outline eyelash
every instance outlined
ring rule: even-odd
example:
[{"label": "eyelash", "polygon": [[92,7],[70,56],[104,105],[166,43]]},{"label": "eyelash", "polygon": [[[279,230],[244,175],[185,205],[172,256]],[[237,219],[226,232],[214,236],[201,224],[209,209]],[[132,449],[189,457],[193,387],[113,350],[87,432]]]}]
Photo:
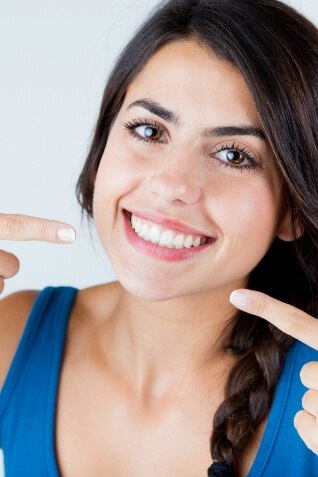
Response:
[{"label": "eyelash", "polygon": [[227,144],[224,144],[217,147],[216,152],[212,153],[209,157],[214,157],[218,153],[225,151],[231,151],[236,152],[243,155],[248,162],[248,164],[242,165],[236,165],[221,160],[216,157],[215,158],[218,162],[220,166],[229,167],[233,169],[242,171],[245,170],[250,171],[257,168],[261,168],[262,166],[250,151],[247,147],[241,147],[237,142],[232,142],[231,145]]},{"label": "eyelash", "polygon": [[138,117],[122,124],[123,126],[127,131],[133,138],[148,144],[152,145],[156,145],[161,141],[156,141],[142,137],[138,134],[136,133],[135,129],[140,126],[148,126],[157,129],[163,136],[164,134],[164,130],[162,127],[156,120],[143,118]]},{"label": "eyelash", "polygon": [[[247,147],[241,147],[237,142],[233,142],[230,144],[224,144],[217,147],[216,151],[211,154],[210,153],[210,157],[214,157],[217,161],[219,165],[225,167],[229,167],[234,170],[242,172],[245,170],[250,171],[254,169],[262,167],[260,163],[254,156]],[[137,127],[142,126],[148,126],[156,129],[160,132],[163,137],[164,135],[164,130],[160,124],[154,119],[142,118],[139,117],[127,122],[122,123],[123,126],[129,134],[131,136],[135,139],[144,143],[156,146],[159,142],[159,145],[162,141],[156,140],[152,140],[141,136],[135,131]],[[223,161],[214,156],[218,153],[223,151],[233,151],[242,154],[249,164],[241,165],[235,165],[228,162]]]}]

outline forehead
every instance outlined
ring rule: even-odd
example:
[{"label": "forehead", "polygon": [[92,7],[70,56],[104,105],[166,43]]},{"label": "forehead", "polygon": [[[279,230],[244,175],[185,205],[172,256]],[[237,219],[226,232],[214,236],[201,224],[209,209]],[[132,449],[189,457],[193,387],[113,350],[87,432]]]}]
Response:
[{"label": "forehead", "polygon": [[221,120],[240,121],[249,122],[255,125],[260,123],[253,100],[242,75],[233,65],[216,57],[213,52],[191,40],[180,40],[166,45],[153,55],[128,88],[125,103],[129,103],[139,98],[144,97],[155,99],[159,102],[168,106],[181,113],[198,114],[203,118],[207,115],[211,117],[215,112]]}]

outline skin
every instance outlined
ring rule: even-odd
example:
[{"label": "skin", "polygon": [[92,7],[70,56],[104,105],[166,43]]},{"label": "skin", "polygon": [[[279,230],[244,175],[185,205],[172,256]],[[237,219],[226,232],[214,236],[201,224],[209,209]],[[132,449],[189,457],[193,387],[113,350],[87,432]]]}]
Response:
[{"label": "skin", "polygon": [[[262,129],[257,112],[242,77],[233,68],[194,43],[185,41],[169,45],[154,55],[130,86],[123,105],[113,125],[96,178],[94,201],[94,217],[98,233],[120,281],[79,291],[70,319],[60,382],[56,424],[56,448],[63,477],[101,475],[106,470],[115,477],[129,472],[132,477],[205,475],[210,459],[208,444],[213,414],[223,399],[223,389],[232,361],[223,351],[221,336],[239,304],[230,293],[237,288],[248,297],[244,309],[272,322],[284,331],[318,349],[318,342],[313,342],[317,325],[315,320],[302,312],[262,294],[245,289],[249,274],[266,252],[275,236],[291,240],[289,217],[281,187],[281,179],[266,141],[256,136],[205,137],[206,128],[247,125]],[[142,214],[152,211],[163,217],[176,219],[215,238],[215,242],[192,258],[174,263],[144,254],[128,243],[123,228],[122,209],[135,210]],[[0,349],[2,354],[0,376],[3,382],[35,293],[23,292],[6,298],[0,304]],[[0,215],[0,238],[16,240],[36,239],[57,241],[57,229],[67,225],[29,217]],[[301,377],[311,389],[304,397],[304,410],[295,418],[296,427],[309,448],[318,453],[318,429],[309,426],[318,414],[315,401],[318,390],[317,363],[304,366]],[[132,137],[122,125],[139,117],[160,122],[164,140],[155,144],[149,144]],[[233,143],[253,154],[258,167],[239,170],[224,166],[224,152],[217,152],[220,145],[232,147]],[[129,106],[142,98],[150,98],[175,113],[179,119],[178,126],[138,106]],[[256,454],[262,434],[263,426],[240,463],[239,476],[246,476]],[[0,255],[0,274],[7,279],[17,273],[18,261],[3,251]]]},{"label": "skin", "polygon": [[[169,300],[180,297],[209,297],[214,303],[237,287],[244,285],[250,272],[266,252],[275,236],[283,231],[281,178],[274,164],[270,148],[264,140],[253,136],[228,136],[208,138],[203,135],[206,128],[236,125],[261,126],[255,107],[243,79],[231,66],[214,58],[199,46],[191,42],[178,42],[159,51],[149,62],[128,90],[124,103],[114,123],[96,178],[94,198],[94,217],[98,233],[122,285],[135,296],[148,300]],[[173,265],[143,257],[129,246],[122,232],[121,209],[135,210],[142,213],[150,211],[179,220],[217,238],[216,243],[194,260],[190,260]],[[208,155],[217,153],[217,149],[226,145],[230,148],[234,142],[254,153],[261,166],[251,170],[226,168]],[[159,121],[167,140],[149,145],[132,138],[122,125],[139,117]],[[180,127],[170,124],[140,106],[129,108],[132,103],[143,98],[150,98],[176,113],[180,119]]]}]

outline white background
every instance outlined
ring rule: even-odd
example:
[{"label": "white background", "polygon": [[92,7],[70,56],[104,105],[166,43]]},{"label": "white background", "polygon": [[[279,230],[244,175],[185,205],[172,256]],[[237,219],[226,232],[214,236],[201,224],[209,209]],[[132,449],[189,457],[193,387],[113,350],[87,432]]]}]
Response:
[{"label": "white background", "polygon": [[[75,184],[85,158],[98,110],[105,79],[117,54],[150,9],[157,4],[157,0],[13,0],[7,1],[1,0],[0,5],[0,181],[0,211],[4,213],[19,213],[60,220],[73,224],[78,230],[78,241],[73,245],[59,245],[36,242],[2,242],[0,247],[18,255],[21,262],[20,273],[15,277],[7,281],[4,295],[20,289],[41,288],[47,285],[72,285],[80,288],[113,279],[112,271],[94,233],[90,239],[86,222],[81,224],[79,207],[75,199]],[[295,0],[287,1],[305,14],[318,25],[318,4],[313,0]]]}]

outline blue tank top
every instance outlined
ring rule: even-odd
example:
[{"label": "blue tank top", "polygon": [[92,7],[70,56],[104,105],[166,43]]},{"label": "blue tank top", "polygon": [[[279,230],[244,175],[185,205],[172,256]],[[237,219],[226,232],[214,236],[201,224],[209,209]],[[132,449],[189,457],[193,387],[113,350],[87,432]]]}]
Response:
[{"label": "blue tank top", "polygon": [[[0,445],[3,450],[6,477],[60,477],[55,448],[55,415],[59,378],[68,321],[77,290],[71,287],[48,287],[41,291],[34,303],[21,340],[0,394]],[[301,400],[305,389],[300,382],[299,373],[303,364],[312,360],[318,360],[318,352],[296,341],[288,351],[268,419],[267,426],[256,457],[248,477],[280,477],[284,476],[307,477],[318,476],[318,457],[306,448],[293,426],[293,415],[301,408]]]}]

